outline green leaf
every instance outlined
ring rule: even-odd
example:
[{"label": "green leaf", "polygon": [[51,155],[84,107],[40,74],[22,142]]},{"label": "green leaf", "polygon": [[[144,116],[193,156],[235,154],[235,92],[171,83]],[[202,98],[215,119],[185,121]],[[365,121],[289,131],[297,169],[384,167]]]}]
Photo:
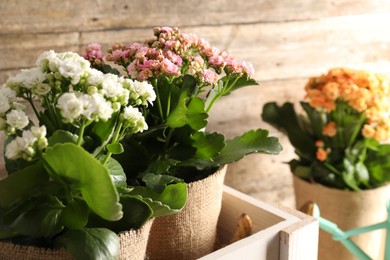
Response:
[{"label": "green leaf", "polygon": [[252,130],[245,133],[243,135],[227,141],[225,146],[221,153],[213,160],[219,165],[224,165],[239,160],[245,156],[249,154],[255,153],[272,154],[278,154],[282,151],[282,147],[277,138],[268,136],[269,132],[267,130],[260,129],[256,130]]},{"label": "green leaf", "polygon": [[305,159],[311,161],[316,161],[315,155],[316,151],[315,143],[316,137],[309,132],[302,129],[296,113],[294,109],[293,104],[288,102],[279,107],[275,102],[271,102],[264,105],[262,115],[262,119],[284,133],[288,136],[290,142],[293,146],[298,152],[297,153]]},{"label": "green leaf", "polygon": [[119,196],[112,182],[108,171],[97,159],[80,147],[72,143],[67,143],[63,144],[57,144],[52,147],[47,148],[43,156],[45,163],[45,167],[50,174],[55,179],[60,179],[74,190],[80,191],[88,206],[98,215],[105,219],[114,221],[120,219],[122,216],[121,206],[119,202]]},{"label": "green leaf", "polygon": [[183,126],[187,124],[188,120],[188,116],[189,112],[186,105],[187,101],[189,97],[187,92],[181,92],[178,101],[177,105],[170,111],[169,115],[166,120],[166,123],[169,127],[174,128],[178,128]]},{"label": "green leaf", "polygon": [[152,173],[148,173],[143,176],[142,181],[145,182],[146,186],[152,189],[157,192],[162,192],[168,184],[174,183],[177,182],[181,182],[181,179],[178,178],[170,175],[159,175]]},{"label": "green leaf", "polygon": [[[240,88],[253,85],[259,85],[259,83],[255,80],[251,78],[246,75],[240,75],[236,74],[236,75],[238,78],[238,79],[232,87],[227,91],[226,90],[223,92],[223,96],[229,95],[232,92]],[[232,79],[230,80],[235,80],[233,79]]]},{"label": "green leaf", "polygon": [[197,149],[196,154],[196,158],[197,158],[205,160],[210,160],[218,155],[225,146],[224,138],[223,134],[213,133],[195,132],[197,133],[193,134],[192,139],[196,142],[192,145]]},{"label": "green leaf", "polygon": [[77,142],[78,136],[71,133],[67,131],[62,130],[58,130],[54,132],[53,135],[48,138],[48,142],[49,146],[52,146],[56,144],[57,143],[64,143],[68,142],[75,143]]},{"label": "green leaf", "polygon": [[123,216],[120,220],[116,221],[108,221],[101,218],[95,214],[91,214],[89,219],[88,226],[95,227],[103,227],[108,228],[113,231],[117,233],[131,229],[138,229],[150,219],[153,215],[151,207],[139,197],[127,194],[122,194],[120,200],[120,201],[123,206]]},{"label": "green leaf", "polygon": [[121,198],[121,202],[123,206],[124,216],[119,222],[123,223],[122,226],[122,231],[130,229],[137,229],[141,227],[148,220],[153,216],[153,212],[149,205],[143,201],[139,198],[129,195],[122,195]]},{"label": "green leaf", "polygon": [[120,163],[113,158],[111,157],[108,161],[105,166],[108,170],[111,177],[111,179],[114,185],[118,188],[124,188],[127,186],[126,179],[126,175]]},{"label": "green leaf", "polygon": [[370,177],[371,181],[374,186],[378,186],[390,182],[390,144],[381,144],[376,151],[374,150],[368,152],[366,164]]},{"label": "green leaf", "polygon": [[111,152],[113,154],[120,154],[124,152],[124,148],[123,148],[122,144],[118,143],[111,143],[113,144],[109,144],[106,146],[109,152]]},{"label": "green leaf", "polygon": [[0,207],[3,208],[10,206],[13,203],[19,200],[22,200],[31,196],[42,187],[49,182],[49,176],[44,169],[41,162],[38,162],[34,164],[16,172],[15,172],[4,179],[0,180]]},{"label": "green leaf", "polygon": [[4,218],[5,224],[9,225],[13,230],[22,235],[34,237],[52,237],[59,233],[63,228],[61,217],[62,210],[64,206],[56,197],[48,195],[45,195],[33,198],[15,207],[5,213]]},{"label": "green leaf", "polygon": [[177,212],[181,210],[185,206],[187,199],[187,185],[184,183],[169,184],[161,193],[154,191],[146,187],[139,186],[135,187],[130,194],[139,197],[151,207],[153,211],[153,217],[169,215]]},{"label": "green leaf", "polygon": [[207,123],[208,114],[206,113],[205,112],[205,105],[203,100],[199,98],[195,97],[190,100],[188,107],[189,112],[188,119],[188,123],[192,129],[196,130],[197,131],[206,127]]},{"label": "green leaf", "polygon": [[116,125],[118,114],[116,113],[117,114],[113,114],[111,118],[106,121],[100,121],[92,123],[90,127],[88,127],[86,133],[84,134],[93,139],[92,143],[93,145],[92,149],[93,151],[93,155],[95,155],[99,154],[104,147],[108,144],[113,134]]},{"label": "green leaf", "polygon": [[88,221],[88,216],[89,212],[88,205],[82,200],[76,200],[66,206],[62,211],[61,220],[64,226],[71,229],[76,229],[85,227]]},{"label": "green leaf", "polygon": [[323,131],[323,127],[327,122],[326,116],[325,116],[317,110],[313,108],[308,104],[304,102],[300,102],[301,105],[304,110],[308,116],[312,129],[313,127],[314,132],[317,137],[321,137],[323,136],[322,131]]},{"label": "green leaf", "polygon": [[70,253],[75,260],[111,260],[118,259],[119,253],[119,239],[117,235],[113,232],[107,229],[103,228],[84,228],[82,229],[76,229],[68,230],[63,234],[57,238],[56,243],[59,247],[64,247],[66,251]]}]

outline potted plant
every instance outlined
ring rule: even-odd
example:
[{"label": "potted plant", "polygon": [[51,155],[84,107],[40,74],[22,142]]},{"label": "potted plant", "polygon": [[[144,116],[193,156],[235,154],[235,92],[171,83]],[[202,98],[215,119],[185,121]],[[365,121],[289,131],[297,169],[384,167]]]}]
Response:
[{"label": "potted plant", "polygon": [[[31,257],[35,259],[115,259],[144,259],[148,234],[154,216],[167,214],[178,211],[184,206],[186,198],[186,185],[177,181],[158,193],[146,187],[129,187],[126,182],[126,176],[121,166],[111,155],[122,152],[121,140],[125,136],[145,131],[148,127],[140,110],[144,110],[156,99],[152,86],[123,78],[113,74],[105,74],[90,67],[90,63],[78,54],[70,52],[60,53],[49,51],[43,53],[38,59],[35,67],[22,71],[0,87],[0,130],[5,131],[5,166],[9,176],[0,181],[0,258]],[[175,194],[174,201],[171,194]]]},{"label": "potted plant", "polygon": [[154,221],[148,250],[152,259],[165,257],[183,259],[192,259],[208,254],[213,250],[216,237],[216,227],[221,206],[222,190],[225,170],[223,166],[240,159],[249,153],[260,153],[277,154],[282,150],[277,138],[268,136],[268,131],[261,129],[253,130],[227,141],[221,133],[207,132],[207,123],[208,113],[219,99],[242,87],[258,83],[251,78],[254,69],[250,63],[236,60],[225,52],[213,47],[205,40],[193,34],[182,33],[178,28],[156,27],[154,31],[154,38],[140,43],[114,44],[104,56],[99,44],[89,45],[85,57],[97,68],[104,72],[115,71],[131,79],[151,83],[156,94],[154,105],[143,112],[149,128],[141,133],[126,136],[121,144],[125,147],[125,152],[115,157],[123,166],[128,179],[139,185],[143,185],[157,191],[173,181],[182,180],[188,184],[188,198],[187,205],[180,214],[159,218]]},{"label": "potted plant", "polygon": [[[388,184],[390,180],[390,133],[389,82],[383,75],[357,70],[341,68],[335,68],[318,77],[310,78],[305,87],[306,95],[304,100],[300,103],[305,114],[297,114],[292,103],[288,102],[280,106],[274,102],[265,104],[262,114],[262,119],[286,134],[294,148],[298,158],[289,162],[293,174],[296,199],[298,209],[311,200],[319,205],[323,217],[331,220],[337,224],[343,229],[347,230],[383,221],[386,217],[385,203],[390,197],[390,188]],[[320,233],[319,259],[354,259],[351,254],[324,232]],[[375,259],[379,259],[382,234],[373,232],[364,236],[354,237],[355,241]]]}]

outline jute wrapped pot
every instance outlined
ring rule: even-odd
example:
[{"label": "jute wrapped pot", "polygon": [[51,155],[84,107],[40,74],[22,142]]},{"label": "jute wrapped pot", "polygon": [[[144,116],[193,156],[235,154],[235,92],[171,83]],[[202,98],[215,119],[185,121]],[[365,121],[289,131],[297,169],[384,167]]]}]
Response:
[{"label": "jute wrapped pot", "polygon": [[[70,260],[73,258],[63,249],[56,249],[58,250],[26,246],[17,245],[9,243],[0,242],[0,259],[3,260]],[[119,233],[120,245],[119,259],[124,260],[132,259],[137,260],[144,260],[147,246],[148,237],[153,220],[149,220],[144,226],[137,230],[132,230]]]},{"label": "jute wrapped pot", "polygon": [[[294,186],[297,209],[301,209],[303,205],[309,201],[316,203],[319,207],[321,217],[329,220],[338,225],[338,227],[344,231],[374,224],[387,220],[386,203],[390,198],[390,185],[383,186],[375,189],[358,192],[340,190],[326,187],[322,185],[310,183],[294,176]],[[334,260],[338,259],[349,260],[357,259],[339,242],[334,240],[330,234],[320,229],[318,256],[320,260]],[[355,242],[373,259],[383,259],[383,245],[385,238],[385,230],[379,230],[351,237],[351,239]]]},{"label": "jute wrapped pot", "polygon": [[196,259],[214,251],[215,244],[217,236],[217,225],[222,203],[223,185],[226,170],[226,166],[205,179],[194,182],[188,184],[188,197],[186,205],[184,209],[176,214],[156,218],[152,226],[147,250],[147,254],[150,260],[159,259]]}]

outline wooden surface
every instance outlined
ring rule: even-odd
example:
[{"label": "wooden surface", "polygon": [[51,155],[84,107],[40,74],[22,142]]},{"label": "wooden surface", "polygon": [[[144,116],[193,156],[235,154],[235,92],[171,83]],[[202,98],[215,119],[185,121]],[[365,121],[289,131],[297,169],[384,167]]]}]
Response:
[{"label": "wooden surface", "polygon": [[219,219],[218,228],[221,242],[229,240],[235,230],[237,221],[243,213],[247,214],[252,220],[253,226],[251,235],[210,254],[200,259],[203,260],[213,260],[217,259],[230,260],[240,259],[243,257],[247,260],[263,259],[272,260],[317,260],[318,221],[313,218],[294,210],[282,207],[276,207],[248,196],[229,187],[225,186],[224,190],[221,214]]},{"label": "wooden surface", "polygon": [[303,97],[303,86],[308,77],[323,73],[333,67],[343,67],[364,68],[386,73],[390,72],[390,1],[386,0],[298,0],[294,1],[284,0],[255,0],[237,1],[219,0],[213,1],[201,0],[196,2],[187,0],[180,1],[170,0],[149,1],[133,0],[102,1],[104,0],[69,1],[47,0],[35,1],[16,0],[12,1],[0,1],[0,85],[19,70],[33,65],[39,54],[47,50],[82,52],[87,44],[93,42],[100,42],[106,47],[115,42],[141,41],[152,37],[152,27],[157,26],[179,26],[183,32],[194,33],[205,38],[212,44],[221,49],[225,49],[238,58],[252,62],[256,71],[255,78],[262,83],[259,87],[242,89],[223,99],[212,112],[209,121],[209,130],[217,130],[231,137],[253,128],[261,127],[270,129],[273,134],[280,137],[285,150],[278,156],[252,155],[229,167],[226,180],[227,184],[263,200],[293,206],[292,179],[285,162],[294,156],[293,150],[286,138],[260,120],[261,109],[265,102],[277,100],[281,103],[287,101],[297,101]]}]

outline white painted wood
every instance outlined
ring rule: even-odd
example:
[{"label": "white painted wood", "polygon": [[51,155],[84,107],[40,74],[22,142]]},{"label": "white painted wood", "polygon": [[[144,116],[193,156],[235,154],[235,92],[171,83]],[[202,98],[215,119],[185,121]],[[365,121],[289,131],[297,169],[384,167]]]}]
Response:
[{"label": "white painted wood", "polygon": [[[316,228],[316,220],[306,215],[297,213],[293,210],[288,210],[276,207],[255,199],[225,185],[224,190],[222,209],[219,224],[220,239],[222,243],[229,239],[233,233],[238,219],[242,213],[246,213],[251,217],[253,224],[253,234],[250,236],[225,247],[199,259],[202,260],[212,260],[217,259],[230,260],[243,259],[247,260],[256,259],[278,260],[291,259],[316,259],[314,258],[298,258],[305,255],[306,250],[303,246],[307,241],[311,241],[314,245],[318,235],[318,224]],[[316,255],[316,245],[310,253],[309,257]]]}]

